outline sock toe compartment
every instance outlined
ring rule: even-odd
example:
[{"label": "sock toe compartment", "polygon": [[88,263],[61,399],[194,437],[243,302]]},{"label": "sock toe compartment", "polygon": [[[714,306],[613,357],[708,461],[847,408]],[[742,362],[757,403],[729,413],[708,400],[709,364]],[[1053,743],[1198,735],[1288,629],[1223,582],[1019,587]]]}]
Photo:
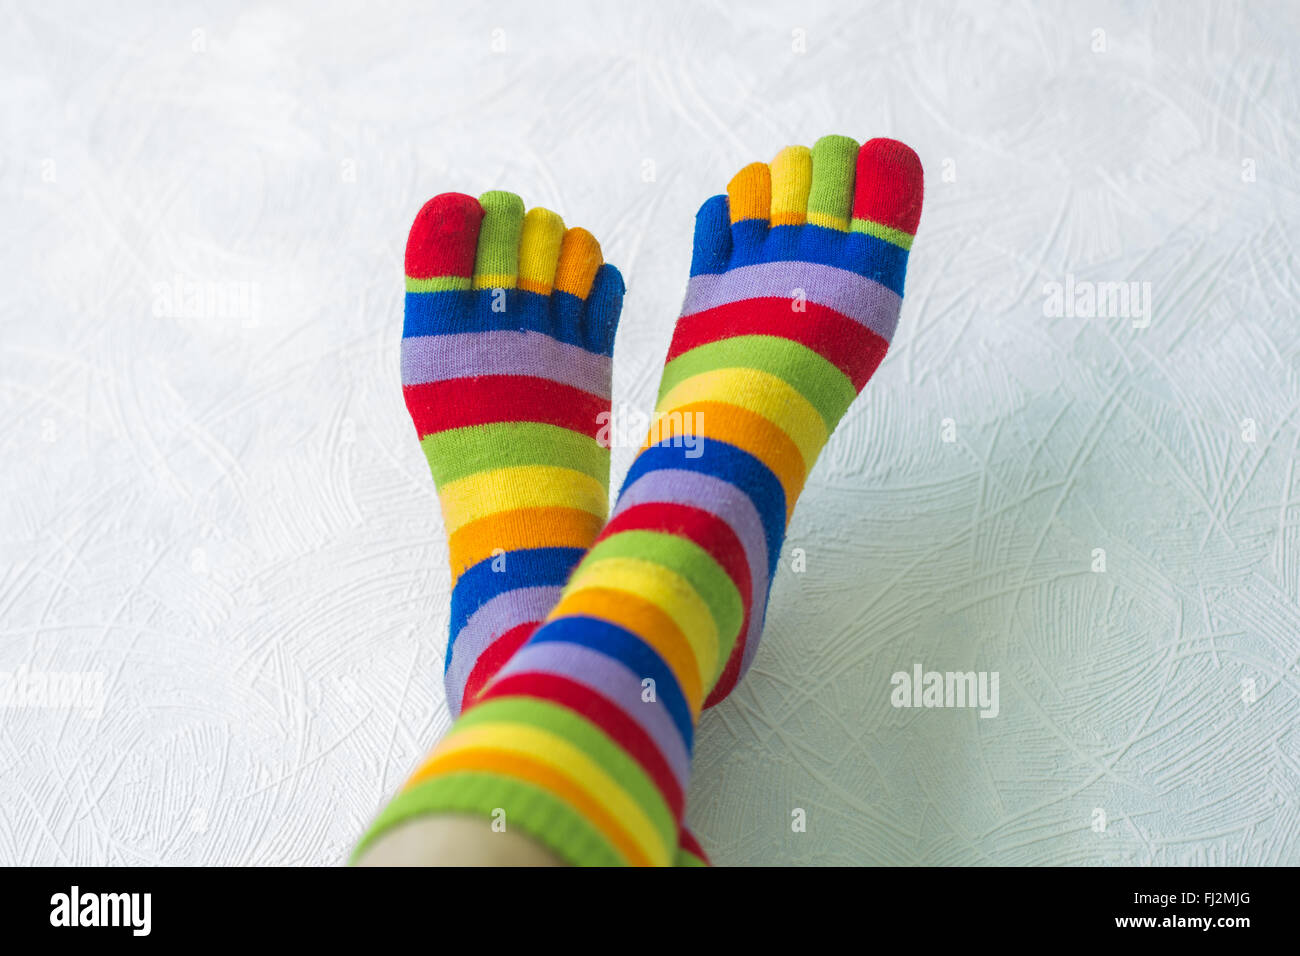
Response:
[{"label": "sock toe compartment", "polygon": [[856,139],[838,135],[829,135],[818,139],[812,150],[812,181],[808,204],[807,220],[809,224],[840,231],[848,231],[852,212],[854,176],[859,147]]},{"label": "sock toe compartment", "polygon": [[588,230],[578,227],[566,230],[562,239],[554,286],[555,290],[567,293],[581,299],[586,299],[590,291],[598,269],[603,262],[600,244]]},{"label": "sock toe compartment", "polygon": [[696,214],[691,271],[692,276],[704,273],[715,273],[724,271],[732,249],[729,204],[727,195],[716,195],[707,200]]},{"label": "sock toe compartment", "polygon": [[728,184],[728,199],[731,222],[733,226],[751,220],[761,220],[765,225],[768,218],[771,206],[771,181],[770,170],[767,164],[756,162],[748,165],[738,172]]},{"label": "sock toe compartment", "polygon": [[468,280],[473,272],[481,224],[484,217],[484,210],[478,199],[462,193],[445,193],[434,197],[424,204],[411,227],[405,252],[405,273],[409,280],[430,280],[442,278],[458,278]]},{"label": "sock toe compartment", "polygon": [[475,289],[494,288],[514,288],[517,283],[519,260],[519,247],[524,215],[524,204],[518,195],[503,191],[490,191],[483,194],[479,201],[485,212],[481,226],[474,270],[473,284]]},{"label": "sock toe compartment", "polygon": [[625,289],[623,277],[615,266],[607,263],[599,266],[586,302],[586,319],[584,325],[583,345],[586,349],[604,355],[612,355]]},{"label": "sock toe compartment", "polygon": [[871,234],[908,249],[919,222],[923,198],[923,171],[917,154],[908,146],[896,140],[876,137],[862,146],[857,156],[852,229]]},{"label": "sock toe compartment", "polygon": [[523,220],[519,251],[519,288],[542,295],[548,295],[553,285],[559,258],[565,227],[563,220],[557,213],[539,206],[528,211]]},{"label": "sock toe compartment", "polygon": [[808,202],[813,170],[812,152],[805,146],[787,146],[779,152],[770,165],[771,189],[770,221],[772,226],[801,225],[806,221]]}]

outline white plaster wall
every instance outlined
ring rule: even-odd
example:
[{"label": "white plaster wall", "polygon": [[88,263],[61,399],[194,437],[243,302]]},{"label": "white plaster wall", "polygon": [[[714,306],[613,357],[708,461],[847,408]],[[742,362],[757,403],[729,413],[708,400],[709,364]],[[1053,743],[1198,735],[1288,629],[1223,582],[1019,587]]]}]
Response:
[{"label": "white plaster wall", "polygon": [[[819,462],[790,530],[808,565],[778,578],[766,636],[748,683],[702,723],[689,817],[718,863],[1067,864],[1300,863],[1300,501],[1294,465],[1300,434],[1296,149],[1300,134],[1294,3],[1023,4],[588,4],[335,2],[233,5],[180,2],[10,4],[0,36],[0,672],[86,672],[103,679],[103,714],[13,707],[0,711],[0,863],[332,864],[342,859],[365,822],[448,724],[439,678],[447,617],[445,546],[436,498],[398,392],[402,248],[412,214],[433,193],[506,187],[595,231],[630,285],[616,356],[617,400],[648,409],[687,273],[693,210],[743,164],[828,132],[904,138],[927,167],[927,200],[895,347]],[[1000,714],[891,708],[889,675],[917,664],[1000,673]],[[1043,285],[1075,279],[1151,283],[1153,320],[1046,318]],[[191,314],[158,296],[175,279],[254,298],[233,314]],[[807,833],[791,833],[792,809],[807,811]],[[616,483],[633,452],[615,451]]]}]

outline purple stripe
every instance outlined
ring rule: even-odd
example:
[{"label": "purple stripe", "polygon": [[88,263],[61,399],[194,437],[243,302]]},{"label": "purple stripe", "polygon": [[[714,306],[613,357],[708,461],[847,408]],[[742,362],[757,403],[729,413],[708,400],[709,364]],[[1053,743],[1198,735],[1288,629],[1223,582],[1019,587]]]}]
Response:
[{"label": "purple stripe", "polygon": [[559,586],[516,588],[498,595],[486,602],[473,613],[453,640],[452,659],[444,677],[448,707],[454,717],[461,712],[465,684],[480,656],[498,638],[513,628],[525,623],[542,621],[559,600],[563,588]]},{"label": "purple stripe", "polygon": [[612,359],[533,331],[485,331],[432,336],[413,336],[402,339],[401,359],[403,385],[415,385],[481,375],[526,375],[550,379],[608,399],[611,394]]},{"label": "purple stripe", "polygon": [[890,342],[897,325],[902,298],[885,286],[871,279],[837,267],[814,263],[786,261],[743,266],[721,274],[701,274],[690,278],[682,313],[686,316],[746,299],[773,297],[793,299],[800,288],[808,302],[836,310]]},{"label": "purple stripe", "polygon": [[498,678],[511,674],[538,672],[563,677],[585,686],[609,700],[644,730],[664,757],[684,793],[689,773],[690,760],[680,734],[667,708],[643,703],[641,678],[620,662],[590,648],[558,641],[525,644],[498,674]]},{"label": "purple stripe", "polygon": [[759,513],[748,496],[735,486],[721,479],[705,474],[680,470],[664,469],[647,473],[633,484],[622,491],[611,516],[611,520],[625,510],[640,504],[663,502],[692,506],[711,513],[726,523],[740,540],[750,571],[752,592],[750,613],[742,659],[742,667],[746,667],[756,650],[761,633],[768,583],[765,533]]}]

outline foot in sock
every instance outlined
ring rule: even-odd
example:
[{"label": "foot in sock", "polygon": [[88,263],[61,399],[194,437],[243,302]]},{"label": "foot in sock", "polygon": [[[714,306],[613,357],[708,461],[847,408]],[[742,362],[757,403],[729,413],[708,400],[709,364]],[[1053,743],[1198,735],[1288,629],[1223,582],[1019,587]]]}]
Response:
[{"label": "foot in sock", "polygon": [[[424,204],[411,229],[406,252],[406,315],[401,357],[403,393],[437,486],[449,539],[453,592],[444,681],[449,709],[459,715],[552,609],[568,576],[603,525],[608,503],[609,450],[596,439],[610,409],[611,355],[625,287],[617,268],[603,263],[600,245],[586,229],[567,229],[556,213],[536,207],[526,214],[519,196],[494,190],[479,198],[445,193]],[[688,833],[681,851],[683,862],[705,857]]]},{"label": "foot in sock", "polygon": [[518,195],[496,191],[477,198],[449,192],[427,202],[415,219],[406,250],[406,315],[401,355],[403,394],[438,489],[449,542],[453,591],[444,680],[449,710],[458,715],[552,609],[568,576],[604,523],[608,499],[609,451],[596,438],[610,407],[611,353],[624,290],[618,269],[602,263],[601,247],[586,229],[567,229],[556,213],[537,207],[526,213]]},{"label": "foot in sock", "polygon": [[575,864],[667,864],[674,859],[698,713],[730,691],[753,657],[785,528],[809,472],[833,428],[885,355],[897,321],[907,258],[920,213],[923,175],[915,153],[896,141],[825,137],[812,150],[790,146],[769,164],[748,165],[697,216],[695,251],[685,305],[673,338],[657,408],[656,429],[630,469],[611,521],[579,565],[543,626],[532,633],[379,818],[361,847],[402,821],[427,814],[469,814],[507,821]]},{"label": "foot in sock", "polygon": [[743,621],[705,706],[724,700],[749,667],[762,632],[767,596],[785,529],[806,478],[829,435],[883,359],[898,321],[908,255],[922,209],[922,171],[914,151],[897,141],[877,138],[860,147],[848,137],[826,136],[812,147],[788,146],[770,164],[752,163],[733,178],[725,195],[707,201],[697,216],[691,280],[669,350],[657,401],[661,441],[681,428],[722,444],[721,453],[739,453],[730,470],[715,463],[680,461],[664,475],[654,461],[673,455],[655,451],[634,466],[603,536],[656,519],[655,512],[671,505],[685,521],[691,507],[723,522],[735,538],[708,536],[708,540],[740,547],[744,560],[732,559],[731,577],[740,598]]}]

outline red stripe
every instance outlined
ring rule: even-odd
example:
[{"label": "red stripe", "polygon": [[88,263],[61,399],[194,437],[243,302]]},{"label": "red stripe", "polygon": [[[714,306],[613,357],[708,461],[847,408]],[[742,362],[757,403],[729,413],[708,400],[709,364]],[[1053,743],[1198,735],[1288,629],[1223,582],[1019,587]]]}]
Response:
[{"label": "red stripe", "polygon": [[561,705],[593,722],[619,746],[641,765],[665,799],[675,817],[680,820],[684,806],[683,794],[667,762],[650,736],[617,705],[584,685],[565,677],[537,672],[524,672],[499,678],[488,687],[478,703],[506,696],[528,696]]},{"label": "red stripe", "polygon": [[420,437],[450,429],[499,422],[537,422],[555,425],[596,438],[604,426],[599,416],[609,413],[609,401],[583,390],[545,378],[519,375],[493,375],[468,377],[402,387],[406,403]]},{"label": "red stripe", "polygon": [[632,507],[615,515],[595,541],[626,530],[653,530],[683,536],[695,543],[716,560],[739,590],[744,610],[743,620],[720,678],[705,702],[705,707],[712,707],[724,698],[738,682],[742,657],[747,640],[752,603],[751,576],[742,545],[732,528],[721,517],[702,509],[674,503],[648,503]]},{"label": "red stripe", "polygon": [[609,521],[593,543],[593,547],[604,539],[624,531],[641,530],[660,532],[687,538],[709,554],[723,569],[738,589],[747,615],[751,602],[751,576],[742,544],[732,528],[720,517],[703,509],[676,503],[650,502],[634,506],[618,513]]},{"label": "red stripe", "polygon": [[805,312],[792,315],[789,298],[774,297],[742,300],[679,318],[666,361],[699,346],[741,335],[768,335],[787,339],[801,344],[816,352],[841,370],[859,392],[883,359],[889,345],[885,340],[859,323],[831,308],[809,301]]},{"label": "red stripe", "polygon": [[541,624],[540,620],[517,625],[496,638],[478,657],[465,683],[462,694],[461,708],[462,712],[472,705],[479,693],[488,682],[513,655]]},{"label": "red stripe", "polygon": [[668,502],[648,502],[617,513],[594,541],[624,531],[661,531],[688,538],[707,552],[721,566],[738,590],[745,614],[723,671],[705,701],[706,708],[711,708],[731,692],[740,678],[740,664],[749,635],[749,617],[753,600],[749,567],[740,540],[729,524],[710,511]]},{"label": "red stripe", "polygon": [[707,697],[703,706],[707,709],[715,706],[727,697],[739,681],[743,653],[747,642],[748,620],[748,615],[746,615],[746,628],[738,638],[719,678],[713,689]]}]

